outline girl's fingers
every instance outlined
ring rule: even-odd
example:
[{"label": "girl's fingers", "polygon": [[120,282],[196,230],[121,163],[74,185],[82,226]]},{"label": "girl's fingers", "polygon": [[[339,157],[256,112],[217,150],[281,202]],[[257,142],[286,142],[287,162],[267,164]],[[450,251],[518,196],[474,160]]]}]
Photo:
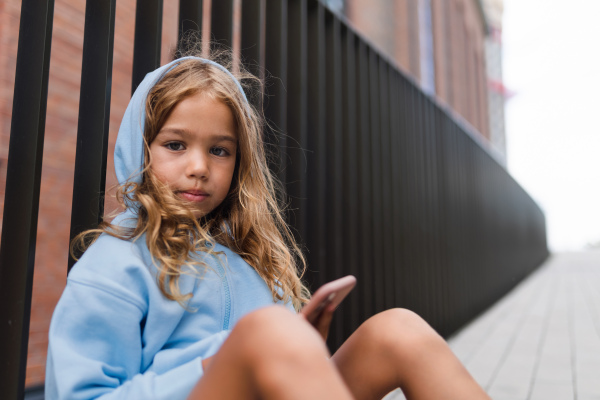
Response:
[{"label": "girl's fingers", "polygon": [[333,315],[335,309],[331,309],[327,306],[319,315],[314,321],[309,321],[306,315],[301,313],[298,314],[299,316],[313,326],[319,333],[325,341],[327,338],[329,329]]},{"label": "girl's fingers", "polygon": [[335,308],[326,307],[320,315],[314,325],[318,332],[320,333],[324,340],[327,340],[329,330]]}]

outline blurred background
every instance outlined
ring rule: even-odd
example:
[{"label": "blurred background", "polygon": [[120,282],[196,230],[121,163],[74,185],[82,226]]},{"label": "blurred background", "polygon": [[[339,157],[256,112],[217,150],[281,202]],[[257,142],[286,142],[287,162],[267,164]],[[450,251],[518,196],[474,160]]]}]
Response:
[{"label": "blurred background", "polygon": [[504,0],[505,7],[503,36],[504,80],[510,94],[506,109],[508,169],[541,206],[546,213],[549,245],[553,251],[571,251],[600,247],[600,158],[597,153],[600,146],[599,94],[600,90],[600,55],[594,50],[600,37],[600,27],[595,19],[600,13],[600,2],[589,0],[575,0],[567,2],[552,0]]},{"label": "blurred background", "polygon": [[[485,39],[486,60],[473,56],[486,67],[489,110],[489,127],[482,127],[452,96],[444,86],[444,70],[454,57],[443,59],[435,52],[442,40],[434,35],[452,36],[450,31],[443,32],[445,22],[451,24],[453,1],[372,2],[353,0],[329,0],[330,7],[345,12],[351,23],[373,40],[374,45],[394,57],[403,68],[418,79],[423,89],[452,106],[487,138],[510,172],[542,208],[546,215],[549,248],[555,251],[575,251],[600,246],[600,158],[597,153],[600,146],[600,122],[598,115],[600,84],[600,57],[594,49],[600,36],[600,27],[594,20],[600,13],[600,2],[589,0],[577,0],[566,2],[555,0],[481,0],[487,28]],[[412,47],[401,42],[411,25],[401,18],[418,21],[420,44]],[[474,15],[472,20],[467,22],[467,37],[474,41],[472,25],[476,19]],[[453,78],[458,91],[470,86]],[[433,37],[428,37],[429,24],[434,24]],[[395,14],[404,3],[407,9]],[[451,29],[455,32],[461,24],[456,24]],[[385,24],[386,19],[393,19],[394,23]],[[374,7],[375,3],[388,6]]]}]

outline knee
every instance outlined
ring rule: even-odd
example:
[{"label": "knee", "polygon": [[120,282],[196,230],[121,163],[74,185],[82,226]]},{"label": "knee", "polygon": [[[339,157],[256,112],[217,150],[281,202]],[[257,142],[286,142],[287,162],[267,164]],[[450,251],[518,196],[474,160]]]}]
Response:
[{"label": "knee", "polygon": [[292,312],[285,308],[280,306],[268,306],[249,313],[242,317],[236,325],[235,324],[234,330],[242,330],[249,331],[248,333],[266,334],[277,328],[280,324],[285,322],[292,323],[296,316]]},{"label": "knee", "polygon": [[396,308],[382,312],[368,319],[359,329],[364,340],[370,342],[377,350],[387,354],[396,354],[400,353],[403,358],[410,358],[414,356],[418,357],[429,351],[435,351],[440,346],[445,346],[445,342],[433,328],[417,314],[407,309]]},{"label": "knee", "polygon": [[307,353],[327,354],[327,348],[316,330],[304,320],[292,312],[280,306],[273,306],[257,310],[243,317],[234,328],[231,335],[240,339],[243,353],[252,361],[261,360],[266,360],[272,357],[283,358],[295,358]]}]

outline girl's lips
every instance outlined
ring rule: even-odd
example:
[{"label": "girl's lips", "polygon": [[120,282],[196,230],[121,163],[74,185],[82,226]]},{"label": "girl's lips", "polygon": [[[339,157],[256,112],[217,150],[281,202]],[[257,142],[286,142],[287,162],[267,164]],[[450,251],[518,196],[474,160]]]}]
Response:
[{"label": "girl's lips", "polygon": [[184,192],[179,192],[179,195],[183,198],[188,201],[195,202],[200,202],[206,199],[209,195],[206,193],[198,191],[182,191]]}]

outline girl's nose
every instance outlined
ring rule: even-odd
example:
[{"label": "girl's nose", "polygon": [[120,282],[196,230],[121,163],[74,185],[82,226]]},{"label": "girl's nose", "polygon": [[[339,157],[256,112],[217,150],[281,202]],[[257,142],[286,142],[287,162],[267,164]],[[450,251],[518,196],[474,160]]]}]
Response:
[{"label": "girl's nose", "polygon": [[200,179],[204,179],[208,178],[209,174],[209,169],[207,157],[201,154],[195,152],[189,154],[189,158],[186,167],[186,175],[193,178]]}]

